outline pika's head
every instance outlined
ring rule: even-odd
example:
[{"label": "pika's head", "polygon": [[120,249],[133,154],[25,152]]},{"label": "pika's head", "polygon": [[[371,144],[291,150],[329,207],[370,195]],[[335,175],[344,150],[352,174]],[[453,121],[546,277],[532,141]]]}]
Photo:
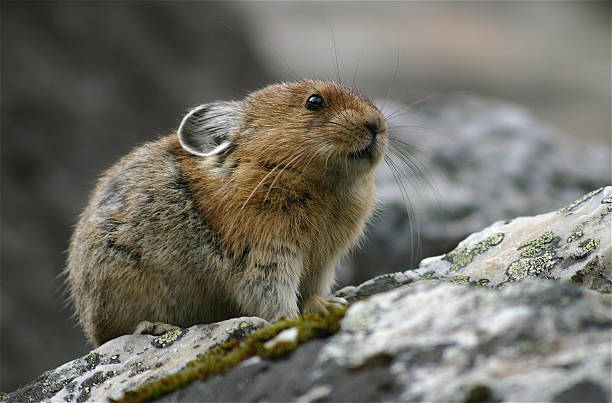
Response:
[{"label": "pika's head", "polygon": [[179,139],[183,148],[190,153],[203,158],[213,158],[222,163],[228,159],[240,164],[254,164],[268,171],[281,169],[299,173],[310,180],[350,180],[371,172],[384,154],[388,143],[385,118],[373,103],[350,87],[332,82],[306,80],[299,82],[276,84],[250,94],[242,101],[210,103],[198,106],[189,112],[181,122],[178,132]]}]

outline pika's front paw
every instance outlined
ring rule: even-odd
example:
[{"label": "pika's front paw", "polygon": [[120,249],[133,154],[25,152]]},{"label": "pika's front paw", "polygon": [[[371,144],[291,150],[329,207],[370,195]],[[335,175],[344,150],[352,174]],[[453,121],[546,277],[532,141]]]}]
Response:
[{"label": "pika's front paw", "polygon": [[306,300],[304,304],[302,309],[303,313],[316,312],[328,312],[333,309],[337,309],[347,305],[349,303],[346,299],[339,297],[327,297],[325,298],[315,295]]},{"label": "pika's front paw", "polygon": [[141,321],[136,327],[133,334],[147,334],[155,336],[160,336],[170,331],[181,330],[180,327],[161,322]]}]

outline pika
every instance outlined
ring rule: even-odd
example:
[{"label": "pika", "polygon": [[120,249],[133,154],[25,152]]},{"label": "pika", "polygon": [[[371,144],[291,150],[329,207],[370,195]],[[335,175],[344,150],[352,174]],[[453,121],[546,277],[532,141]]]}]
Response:
[{"label": "pika", "polygon": [[207,103],[194,108],[185,115],[175,133],[134,149],[101,176],[70,240],[66,271],[73,305],[88,339],[96,346],[118,336],[135,332],[158,334],[170,329],[217,321],[250,314],[272,321],[282,317],[293,318],[301,313],[327,310],[342,302],[330,297],[336,264],[360,238],[375,201],[374,169],[383,156],[388,144],[386,119],[374,104],[351,87],[329,81],[307,80],[277,84],[252,92],[240,101]]}]

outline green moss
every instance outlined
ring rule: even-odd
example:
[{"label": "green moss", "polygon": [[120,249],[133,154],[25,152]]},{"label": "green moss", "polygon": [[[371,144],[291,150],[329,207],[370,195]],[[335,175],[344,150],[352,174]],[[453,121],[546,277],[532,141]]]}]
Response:
[{"label": "green moss", "polygon": [[579,205],[583,203],[595,195],[601,192],[604,188],[603,187],[588,193],[584,195],[580,198],[572,203],[566,206],[558,211],[560,213],[569,213]]},{"label": "green moss", "polygon": [[445,260],[451,262],[451,266],[449,270],[450,272],[457,271],[473,261],[474,256],[484,253],[493,246],[498,245],[504,238],[504,233],[497,233],[477,243],[470,248],[469,249],[464,246],[459,247],[445,255]]},{"label": "green moss", "polygon": [[[116,402],[142,402],[154,399],[162,395],[185,386],[195,380],[203,380],[213,375],[224,373],[246,359],[256,356],[271,359],[276,359],[284,356],[295,349],[300,344],[311,339],[325,337],[338,332],[340,328],[340,321],[346,312],[346,308],[335,309],[328,313],[314,313],[306,314],[292,320],[280,320],[256,331],[241,341],[234,339],[208,351],[198,358],[188,363],[184,369],[174,374],[169,375],[142,386],[135,390],[125,391],[123,396]],[[265,343],[272,339],[282,331],[296,326],[298,330],[297,341],[276,343],[273,347],[268,349],[264,347]]]},{"label": "green moss", "polygon": [[576,239],[581,238],[584,234],[585,233],[581,230],[579,230],[572,233],[567,239],[568,244]]}]

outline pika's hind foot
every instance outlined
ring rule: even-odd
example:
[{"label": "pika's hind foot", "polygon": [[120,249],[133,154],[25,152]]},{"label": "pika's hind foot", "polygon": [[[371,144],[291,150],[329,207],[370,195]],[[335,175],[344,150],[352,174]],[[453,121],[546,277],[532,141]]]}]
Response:
[{"label": "pika's hind foot", "polygon": [[339,297],[326,297],[326,298],[314,295],[305,302],[302,309],[303,313],[316,312],[328,312],[334,309],[342,308],[348,304],[348,302],[346,299]]},{"label": "pika's hind foot", "polygon": [[182,329],[180,327],[161,322],[141,321],[136,327],[133,334],[146,334],[156,336],[160,336],[168,332]]}]

